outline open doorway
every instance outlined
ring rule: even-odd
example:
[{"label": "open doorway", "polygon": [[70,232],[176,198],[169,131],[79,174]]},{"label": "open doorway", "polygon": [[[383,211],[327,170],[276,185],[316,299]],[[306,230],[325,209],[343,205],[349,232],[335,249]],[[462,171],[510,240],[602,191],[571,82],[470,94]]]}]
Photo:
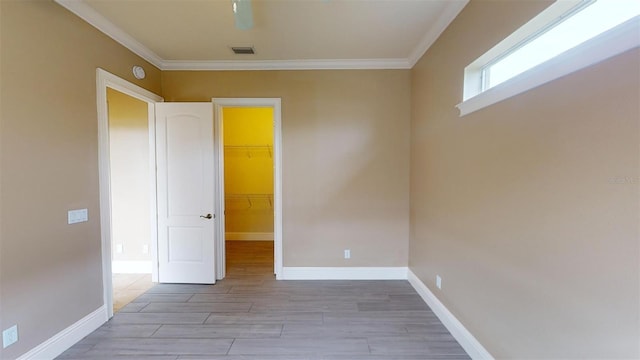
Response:
[{"label": "open doorway", "polygon": [[224,181],[226,273],[230,275],[273,275],[274,253],[274,196],[273,125],[273,107],[223,107],[222,112],[222,123],[224,146]]},{"label": "open doorway", "polygon": [[224,279],[229,269],[231,275],[260,275],[271,276],[275,274],[278,279],[282,277],[282,210],[281,101],[277,98],[213,98],[214,105],[216,144],[217,181],[216,188],[216,213],[221,214],[221,220],[216,231],[217,279]]},{"label": "open doorway", "polygon": [[108,87],[107,94],[109,137],[111,206],[111,241],[113,300],[113,311],[117,312],[154,285],[151,278],[152,258],[150,251],[151,237],[152,209],[150,209],[151,185],[151,178],[148,113],[147,103]]},{"label": "open doorway", "polygon": [[[113,253],[118,254],[117,242],[113,240],[112,213],[111,150],[108,93],[117,94],[118,92],[140,101],[146,105],[147,129],[148,169],[154,169],[156,160],[155,153],[155,103],[164,101],[161,97],[116,76],[102,69],[97,69],[96,95],[97,103],[99,172],[101,245],[103,274],[103,297],[108,319],[113,316],[114,301],[113,280],[113,267],[122,266],[126,269],[115,269],[122,272],[128,268],[147,268],[147,263],[139,264],[120,265],[112,262],[112,248],[114,249]],[[150,267],[152,281],[157,281],[158,274],[157,267],[157,258],[154,257],[157,252],[157,223],[155,215],[156,201],[156,180],[154,171],[150,171],[147,178],[149,194],[147,208],[149,212],[148,222],[138,225],[142,227],[147,227],[149,236],[148,249],[142,247],[141,252],[148,251],[152,260],[148,262]],[[142,138],[146,134],[139,134]],[[123,254],[125,248],[123,243]]]}]

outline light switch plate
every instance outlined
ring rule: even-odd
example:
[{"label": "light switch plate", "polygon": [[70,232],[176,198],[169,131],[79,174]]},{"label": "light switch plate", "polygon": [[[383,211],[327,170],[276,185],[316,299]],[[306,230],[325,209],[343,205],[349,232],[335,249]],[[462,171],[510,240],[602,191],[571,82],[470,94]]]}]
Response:
[{"label": "light switch plate", "polygon": [[17,342],[18,340],[18,332],[17,325],[13,325],[13,326],[7,329],[2,332],[3,348],[5,348]]},{"label": "light switch plate", "polygon": [[81,222],[85,222],[88,221],[88,209],[77,209],[75,210],[69,210],[68,213],[68,224],[73,224]]}]

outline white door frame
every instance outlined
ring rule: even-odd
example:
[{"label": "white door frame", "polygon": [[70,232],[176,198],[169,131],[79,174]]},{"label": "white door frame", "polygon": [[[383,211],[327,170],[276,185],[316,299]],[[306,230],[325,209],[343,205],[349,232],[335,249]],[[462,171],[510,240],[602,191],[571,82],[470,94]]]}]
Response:
[{"label": "white door frame", "polygon": [[150,201],[149,206],[151,211],[150,232],[150,252],[152,256],[152,281],[158,281],[157,241],[156,194],[155,153],[155,102],[164,102],[163,98],[145,89],[127,81],[102,69],[98,68],[96,72],[97,78],[96,84],[97,88],[98,146],[99,176],[99,193],[102,261],[103,279],[103,293],[104,303],[108,312],[108,318],[113,317],[113,291],[111,261],[112,230],[111,213],[110,160],[109,129],[107,99],[107,88],[111,88],[147,103],[148,107],[149,140],[150,192]]},{"label": "white door frame", "polygon": [[282,275],[283,261],[282,228],[282,142],[281,119],[281,98],[213,98],[214,112],[214,129],[215,137],[214,141],[216,164],[216,189],[216,206],[215,210],[219,220],[216,229],[216,279],[223,279],[225,275],[225,226],[224,158],[223,117],[222,111],[224,107],[268,107],[273,108],[274,136],[273,142],[274,176],[274,272],[277,279],[281,279]]}]

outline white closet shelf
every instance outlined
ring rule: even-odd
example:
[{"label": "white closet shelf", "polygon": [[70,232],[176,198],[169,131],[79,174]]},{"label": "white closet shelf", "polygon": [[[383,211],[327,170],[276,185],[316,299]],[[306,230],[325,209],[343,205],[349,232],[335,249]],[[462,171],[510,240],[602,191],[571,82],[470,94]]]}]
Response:
[{"label": "white closet shelf", "polygon": [[272,208],[273,206],[273,194],[230,194],[226,193],[225,196],[225,200],[233,200],[237,201],[239,200],[243,201],[247,201],[249,205],[249,208],[253,208],[254,202],[259,201],[266,201],[269,203],[269,207]]},{"label": "white closet shelf", "polygon": [[225,151],[242,151],[246,152],[248,158],[250,158],[260,152],[268,152],[269,158],[272,158],[272,146],[268,145],[224,145]]}]

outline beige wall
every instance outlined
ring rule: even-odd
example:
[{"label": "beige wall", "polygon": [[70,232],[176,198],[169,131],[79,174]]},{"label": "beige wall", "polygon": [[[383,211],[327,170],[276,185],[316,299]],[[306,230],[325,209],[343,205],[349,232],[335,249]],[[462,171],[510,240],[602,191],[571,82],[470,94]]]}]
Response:
[{"label": "beige wall", "polygon": [[[284,266],[407,266],[409,158],[409,70],[392,71],[282,71],[162,72],[163,95],[167,101],[209,101],[213,97],[282,97],[283,165],[283,228]],[[343,260],[343,249],[352,249],[351,260]]]},{"label": "beige wall", "polygon": [[[148,107],[147,103],[117,91],[109,88],[107,92],[109,121],[110,163],[111,178],[112,236],[112,259],[116,261],[152,261],[149,251],[150,245],[150,226],[151,222],[150,203],[149,135],[148,116]],[[117,252],[117,245],[122,245],[122,253]],[[147,248],[147,254],[142,250],[146,244]],[[151,272],[151,264],[149,264],[148,272]]]},{"label": "beige wall", "polygon": [[[636,49],[461,118],[454,107],[462,98],[463,68],[545,7],[545,2],[472,1],[412,71],[411,211],[410,267],[496,358],[638,358],[639,320],[639,142],[640,54]],[[443,277],[442,291],[434,287],[436,273]]]},{"label": "beige wall", "polygon": [[[1,189],[0,210],[2,214],[0,272],[2,276],[0,287],[0,328],[4,329],[14,324],[19,326],[19,342],[1,351],[0,358],[14,358],[38,345],[101,306],[103,302],[98,197],[96,89],[96,68],[100,67],[157,93],[160,89],[160,72],[52,1],[0,1],[1,53],[0,83],[2,102],[0,117],[0,147]],[[67,225],[67,209],[88,208],[89,222]],[[147,80],[137,82],[129,72],[134,64],[144,65],[148,75]]]}]

